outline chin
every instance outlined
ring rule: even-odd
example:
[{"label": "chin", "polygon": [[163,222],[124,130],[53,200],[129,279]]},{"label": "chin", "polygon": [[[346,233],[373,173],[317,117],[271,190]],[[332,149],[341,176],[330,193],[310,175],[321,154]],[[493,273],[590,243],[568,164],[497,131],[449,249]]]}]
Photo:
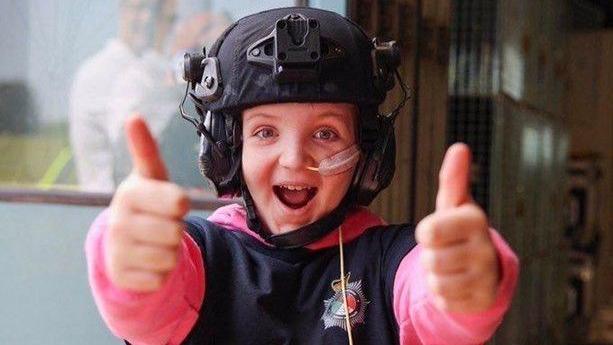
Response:
[{"label": "chin", "polygon": [[[282,234],[291,232],[299,229],[316,221],[319,218],[316,218],[312,220],[308,220],[304,222],[297,223],[291,222],[293,223],[282,223],[282,224],[271,227],[269,227],[270,231],[274,234]],[[278,223],[272,222],[274,223],[272,224],[280,224]]]}]

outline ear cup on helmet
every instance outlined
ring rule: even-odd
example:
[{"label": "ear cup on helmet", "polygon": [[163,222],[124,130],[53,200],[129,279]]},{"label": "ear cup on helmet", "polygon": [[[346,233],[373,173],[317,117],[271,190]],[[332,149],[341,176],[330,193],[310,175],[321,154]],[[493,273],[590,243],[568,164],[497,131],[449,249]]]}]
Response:
[{"label": "ear cup on helmet", "polygon": [[386,119],[381,119],[380,126],[375,141],[369,145],[360,163],[354,184],[356,204],[368,206],[381,190],[385,189],[390,184],[395,172],[395,161],[396,151],[395,136],[393,122]]},{"label": "ear cup on helmet", "polygon": [[235,137],[238,141],[238,132],[241,130],[233,116],[215,112],[208,112],[204,122],[205,129],[209,132],[214,142],[209,141],[202,133],[200,136],[200,146],[198,163],[201,174],[210,180],[213,184],[219,197],[232,197],[240,195],[240,182],[237,171],[240,167],[240,145],[235,144]]}]

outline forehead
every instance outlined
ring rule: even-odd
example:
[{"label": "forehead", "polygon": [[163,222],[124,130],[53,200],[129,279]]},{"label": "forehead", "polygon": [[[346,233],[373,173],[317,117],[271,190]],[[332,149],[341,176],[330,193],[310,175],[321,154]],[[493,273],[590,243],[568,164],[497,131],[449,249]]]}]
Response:
[{"label": "forehead", "polygon": [[353,126],[357,112],[356,106],[348,103],[281,103],[277,104],[269,104],[256,106],[243,111],[243,121],[248,122],[258,118],[265,117],[280,120],[291,119],[312,120],[316,120],[320,118],[332,118],[344,123],[348,126]]}]

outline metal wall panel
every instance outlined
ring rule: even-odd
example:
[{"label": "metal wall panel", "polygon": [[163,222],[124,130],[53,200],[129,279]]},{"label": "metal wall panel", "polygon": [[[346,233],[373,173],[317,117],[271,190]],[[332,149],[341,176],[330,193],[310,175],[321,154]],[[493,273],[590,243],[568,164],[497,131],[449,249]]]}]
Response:
[{"label": "metal wall panel", "polygon": [[[417,222],[434,209],[434,202],[437,189],[437,177],[444,152],[447,105],[447,81],[449,41],[450,0],[434,0],[430,1],[408,0],[377,1],[372,0],[362,0],[349,3],[349,16],[363,27],[370,36],[397,40],[402,50],[402,64],[400,71],[405,81],[413,92],[413,96],[399,116],[396,122],[397,154],[396,159],[396,173],[391,185],[376,198],[371,208],[390,222]],[[400,100],[401,93],[398,87],[389,94],[381,109],[392,109]]]},{"label": "metal wall panel", "polygon": [[474,197],[488,212],[493,226],[501,232],[521,259],[521,273],[515,300],[501,327],[492,341],[493,344],[558,344],[563,342],[563,310],[565,295],[565,261],[562,235],[564,224],[562,197],[564,193],[563,162],[567,150],[563,144],[565,136],[560,120],[560,101],[564,83],[562,69],[564,32],[562,28],[564,6],[559,1],[543,0],[530,1],[526,0],[455,0],[452,25],[449,90],[451,101],[448,125],[448,142],[460,140],[468,143],[474,151],[476,171],[473,186]]},{"label": "metal wall panel", "polygon": [[567,268],[565,245],[563,237],[565,224],[563,195],[565,186],[563,165],[566,158],[566,135],[560,123],[533,109],[525,107],[509,98],[498,96],[496,104],[497,110],[494,117],[494,139],[491,184],[491,218],[493,225],[499,229],[520,258],[521,272],[515,299],[503,324],[491,344],[564,344],[565,328],[564,320]]}]

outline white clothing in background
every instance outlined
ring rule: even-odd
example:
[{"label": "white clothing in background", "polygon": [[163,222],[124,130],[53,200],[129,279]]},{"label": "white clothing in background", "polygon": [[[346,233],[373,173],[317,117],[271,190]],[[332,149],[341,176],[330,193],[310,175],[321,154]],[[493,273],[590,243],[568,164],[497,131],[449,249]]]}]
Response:
[{"label": "white clothing in background", "polygon": [[69,102],[70,138],[75,160],[78,180],[81,188],[90,191],[111,191],[115,186],[113,175],[113,157],[110,138],[117,135],[111,132],[117,130],[109,126],[112,121],[109,115],[109,107],[112,102],[112,90],[125,69],[137,60],[136,55],[121,41],[115,39],[108,42],[103,49],[85,61],[78,70],[71,89]]},{"label": "white clothing in background", "polygon": [[128,153],[126,141],[123,135],[123,125],[126,118],[132,114],[140,114],[146,121],[154,137],[158,138],[158,144],[161,144],[161,138],[164,131],[173,117],[178,117],[178,107],[184,90],[185,84],[178,85],[174,77],[170,61],[158,53],[150,51],[143,55],[141,59],[130,65],[118,78],[111,93],[113,101],[110,105],[109,112],[112,119],[110,124],[111,142],[113,146],[114,160],[114,175],[115,181],[119,182],[127,176],[131,169],[130,157]]}]

